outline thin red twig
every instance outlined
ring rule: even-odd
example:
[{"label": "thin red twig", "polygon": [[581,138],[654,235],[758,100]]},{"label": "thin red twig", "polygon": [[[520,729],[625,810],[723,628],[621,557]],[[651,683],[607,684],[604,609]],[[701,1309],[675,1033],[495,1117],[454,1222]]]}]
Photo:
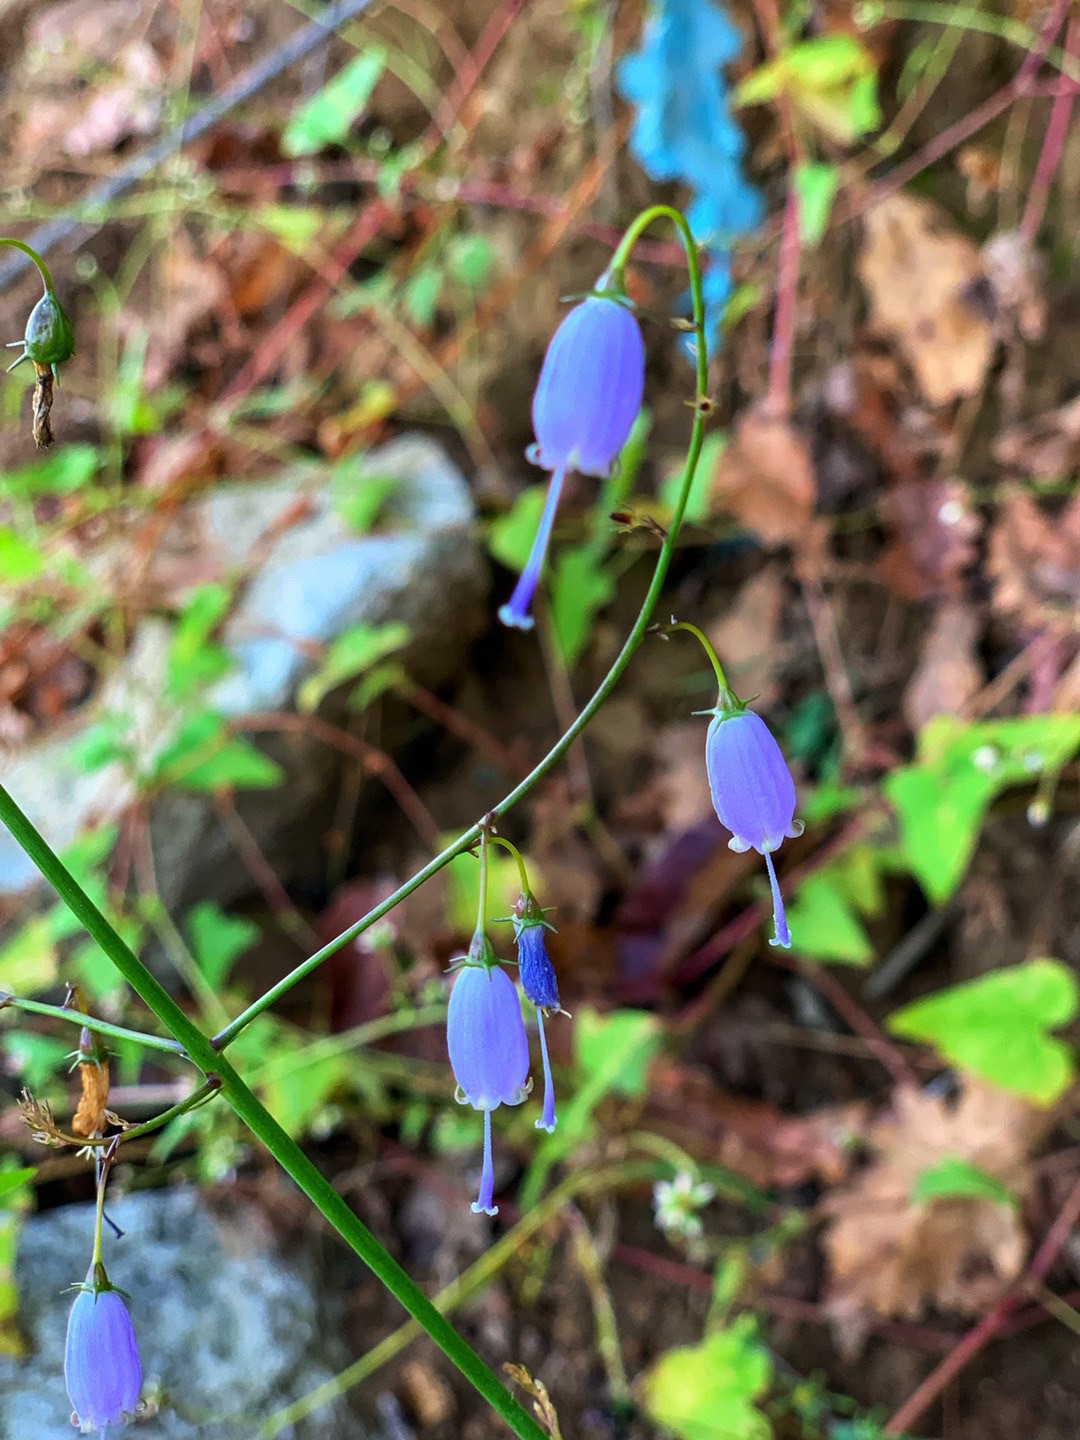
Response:
[{"label": "thin red twig", "polygon": [[[1030,248],[1034,246],[1045,211],[1050,188],[1059,165],[1068,133],[1077,89],[1076,83],[1066,76],[1069,88],[1062,89],[1054,99],[1043,144],[1019,229],[1020,234]],[[1064,54],[1071,60],[1080,56],[1080,21],[1073,19],[1068,22]]]},{"label": "thin red twig", "polygon": [[1080,1179],[1078,1179],[1033,1258],[1020,1278],[975,1327],[971,1329],[894,1414],[884,1428],[884,1434],[899,1435],[909,1431],[948,1386],[989,1342],[1001,1333],[1006,1322],[1024,1301],[1026,1288],[1034,1282],[1042,1282],[1055,1262],[1071,1231],[1080,1219]]}]

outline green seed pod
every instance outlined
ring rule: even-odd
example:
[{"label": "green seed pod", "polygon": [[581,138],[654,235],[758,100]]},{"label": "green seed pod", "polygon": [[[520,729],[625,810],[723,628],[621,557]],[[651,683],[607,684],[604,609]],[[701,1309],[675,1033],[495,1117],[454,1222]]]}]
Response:
[{"label": "green seed pod", "polygon": [[37,365],[51,367],[55,376],[55,366],[71,358],[74,353],[74,333],[72,324],[53,292],[47,290],[31,312],[27,322],[24,338],[24,353],[20,360],[25,358]]}]

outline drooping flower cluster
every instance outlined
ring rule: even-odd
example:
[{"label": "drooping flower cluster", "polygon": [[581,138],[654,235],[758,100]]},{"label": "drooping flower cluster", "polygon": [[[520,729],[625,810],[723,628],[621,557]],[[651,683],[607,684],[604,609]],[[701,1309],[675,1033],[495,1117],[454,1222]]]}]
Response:
[{"label": "drooping flower cluster", "polygon": [[695,194],[685,217],[695,238],[707,253],[710,261],[703,278],[707,336],[715,343],[732,289],[730,255],[735,240],[760,225],[764,212],[762,197],[742,174],[746,139],[733,118],[722,67],[737,58],[743,46],[739,31],[713,0],[652,0],[640,50],[622,60],[617,73],[619,88],[636,112],[629,148],[648,175],[656,181],[680,180]]},{"label": "drooping flower cluster", "polygon": [[65,1380],[74,1415],[73,1420],[83,1433],[98,1432],[105,1435],[109,1427],[117,1427],[136,1414],[142,1385],[142,1365],[132,1322],[123,1295],[110,1284],[103,1265],[93,1264],[73,1303],[68,1322],[65,1356]]},{"label": "drooping flower cluster", "polygon": [[[478,1200],[472,1204],[473,1213],[498,1214],[493,1201],[494,1179],[491,1114],[501,1105],[519,1105],[531,1092],[529,1048],[518,989],[496,957],[485,931],[476,931],[467,957],[457,964],[447,1017],[447,1043],[459,1101],[484,1113],[484,1155]],[[558,987],[544,939],[547,923],[533,895],[526,889],[516,905],[513,920],[522,992],[536,1008],[544,1082],[543,1109],[536,1127],[552,1134],[557,1124],[553,1083],[543,1017],[560,1011]]]},{"label": "drooping flower cluster", "polygon": [[538,530],[525,567],[509,602],[498,611],[504,625],[527,630],[534,624],[529,610],[541,575],[566,475],[570,470],[606,479],[628,438],[641,407],[644,388],[645,351],[640,329],[627,301],[614,289],[599,289],[568,312],[549,344],[533,399],[532,414],[536,442],[528,451],[529,458],[552,474]]}]

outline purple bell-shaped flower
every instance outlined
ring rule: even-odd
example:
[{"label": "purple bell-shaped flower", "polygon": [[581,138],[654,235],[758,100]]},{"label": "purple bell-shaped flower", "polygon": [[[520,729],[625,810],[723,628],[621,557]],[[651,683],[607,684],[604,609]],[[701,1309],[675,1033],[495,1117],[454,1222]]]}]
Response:
[{"label": "purple bell-shaped flower", "polygon": [[534,624],[529,610],[543,567],[566,474],[571,470],[605,479],[628,438],[641,407],[644,389],[645,351],[639,325],[628,303],[613,291],[590,295],[567,314],[549,344],[533,400],[532,413],[536,442],[527,453],[530,459],[553,474],[530,555],[510,601],[499,610],[500,619],[509,626],[527,630]]},{"label": "purple bell-shaped flower", "polygon": [[548,927],[534,898],[530,895],[523,895],[514,918],[515,938],[518,950],[519,975],[523,991],[536,1008],[544,1080],[543,1117],[535,1123],[537,1128],[553,1133],[557,1125],[553,1080],[546,1040],[544,1015],[557,1012],[561,1009],[556,976],[547,951],[545,933]]},{"label": "purple bell-shaped flower", "polygon": [[786,838],[801,835],[804,825],[794,819],[796,796],[794,782],[779,746],[761,717],[741,705],[729,691],[722,691],[720,704],[710,724],[706,742],[706,769],[713,803],[720,822],[733,833],[728,845],[738,853],[752,848],[765,856],[773,899],[775,935],[771,943],[788,949],[792,942],[772,856]]},{"label": "purple bell-shaped flower", "polygon": [[110,1285],[102,1265],[92,1267],[72,1306],[68,1323],[65,1357],[65,1379],[76,1422],[83,1433],[100,1432],[123,1423],[137,1411],[142,1384],[142,1366],[131,1318],[122,1295]]},{"label": "purple bell-shaped flower", "polygon": [[474,1213],[498,1214],[493,1201],[494,1172],[492,1151],[491,1112],[501,1104],[518,1105],[528,1096],[529,1050],[517,988],[499,964],[469,960],[458,969],[450,999],[447,1020],[447,1040],[450,1060],[458,1088],[457,1099],[484,1113],[484,1156],[479,1198],[472,1206]]}]

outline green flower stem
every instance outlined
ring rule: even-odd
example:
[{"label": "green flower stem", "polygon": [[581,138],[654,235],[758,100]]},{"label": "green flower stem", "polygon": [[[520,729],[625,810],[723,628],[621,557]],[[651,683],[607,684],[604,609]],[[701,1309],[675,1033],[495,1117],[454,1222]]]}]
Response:
[{"label": "green flower stem", "polygon": [[17,249],[28,257],[36,267],[42,280],[46,293],[55,297],[55,287],[48,267],[45,261],[32,247],[17,239],[2,237],[0,241],[0,245]]},{"label": "green flower stem", "polygon": [[677,622],[673,621],[666,629],[667,633],[680,630],[688,632],[694,635],[705,650],[715,673],[721,695],[725,692],[731,693],[723,668],[714,648],[711,643],[699,627],[687,622]]},{"label": "green flower stem", "polygon": [[[628,1159],[591,1172],[582,1170],[568,1176],[475,1261],[472,1265],[435,1296],[434,1303],[442,1314],[450,1314],[480,1292],[538,1231],[557,1217],[569,1201],[663,1178],[670,1172],[668,1164]],[[423,1333],[416,1321],[409,1321],[396,1329],[339,1374],[270,1416],[258,1432],[257,1440],[271,1440],[370,1377],[404,1351],[411,1342]]]},{"label": "green flower stem", "polygon": [[491,840],[505,849],[511,854],[515,861],[518,869],[522,894],[528,896],[531,892],[524,860],[518,848],[511,842],[497,835],[491,835]]},{"label": "green flower stem", "polygon": [[[653,221],[665,218],[675,226],[686,250],[694,319],[697,400],[687,458],[670,526],[659,553],[650,586],[638,616],[616,660],[599,687],[573,723],[542,761],[490,813],[497,818],[509,812],[554,768],[592,720],[617,685],[645,634],[659,599],[676,546],[705,434],[708,382],[707,345],[704,328],[704,308],[698,250],[684,217],[675,208],[659,205],[646,210],[633,222],[616,251],[612,266],[624,265],[631,247]],[[478,844],[483,827],[476,823],[385,900],[293,970],[245,1010],[211,1042],[217,1050],[224,1050],[256,1017],[275,1004],[299,982],[388,913],[456,857]]]},{"label": "green flower stem", "polygon": [[103,1148],[114,1145],[121,1145],[162,1128],[172,1120],[205,1104],[222,1089],[218,1075],[212,1075],[183,1100],[151,1119],[107,1137],[80,1139],[69,1137],[72,1143],[84,1148]]},{"label": "green flower stem", "polygon": [[342,1237],[521,1440],[548,1440],[545,1434],[351,1210],[328,1181],[253,1094],[230,1063],[214,1047],[128,947],[7,792],[0,785],[0,819],[134,991],[182,1045],[189,1058],[209,1077],[215,1076],[232,1109]]},{"label": "green flower stem", "polygon": [[189,1058],[183,1047],[177,1040],[148,1034],[120,1026],[68,1007],[62,1007],[30,1000],[0,992],[0,1010],[7,1008],[58,1019],[115,1039],[133,1042],[144,1047],[168,1052],[185,1059]]}]

